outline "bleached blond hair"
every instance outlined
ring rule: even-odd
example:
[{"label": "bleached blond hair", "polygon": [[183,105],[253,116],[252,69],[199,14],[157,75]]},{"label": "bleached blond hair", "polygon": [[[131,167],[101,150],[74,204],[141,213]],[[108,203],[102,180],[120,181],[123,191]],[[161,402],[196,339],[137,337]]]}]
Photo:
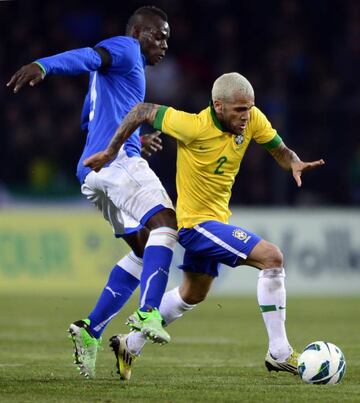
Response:
[{"label": "bleached blond hair", "polygon": [[227,101],[231,101],[236,94],[240,94],[244,96],[250,96],[254,97],[254,91],[252,86],[248,80],[243,76],[235,71],[230,73],[224,74],[217,78],[214,83],[212,89],[212,100]]}]

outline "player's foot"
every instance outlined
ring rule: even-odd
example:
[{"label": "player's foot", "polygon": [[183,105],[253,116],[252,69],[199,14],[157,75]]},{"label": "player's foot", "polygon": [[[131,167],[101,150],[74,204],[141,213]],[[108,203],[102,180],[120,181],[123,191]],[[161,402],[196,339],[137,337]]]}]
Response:
[{"label": "player's foot", "polygon": [[89,327],[90,323],[89,319],[85,319],[83,320],[79,320],[75,322],[70,325],[68,330],[72,341],[74,346],[74,363],[78,366],[81,375],[83,375],[87,378],[95,378],[95,367],[96,363],[97,351],[100,346],[101,342],[101,338],[97,339],[93,336]]},{"label": "player's foot", "polygon": [[282,371],[292,373],[295,375],[299,374],[298,373],[298,359],[299,355],[300,354],[295,351],[294,350],[291,354],[285,361],[281,362],[277,361],[270,353],[268,350],[266,357],[265,358],[265,365],[269,372],[270,371],[275,371],[277,372]]},{"label": "player's foot", "polygon": [[131,376],[131,369],[133,363],[137,357],[135,354],[130,353],[127,347],[126,342],[127,334],[118,334],[120,335],[115,335],[110,338],[110,346],[115,354],[116,360],[116,364],[117,372],[120,376],[120,379],[125,380],[130,380]]},{"label": "player's foot", "polygon": [[164,330],[163,325],[163,320],[158,310],[155,308],[145,312],[139,310],[141,309],[136,310],[128,319],[126,323],[132,330],[140,331],[143,334],[150,340],[154,342],[154,343],[165,344],[170,342],[170,335]]}]

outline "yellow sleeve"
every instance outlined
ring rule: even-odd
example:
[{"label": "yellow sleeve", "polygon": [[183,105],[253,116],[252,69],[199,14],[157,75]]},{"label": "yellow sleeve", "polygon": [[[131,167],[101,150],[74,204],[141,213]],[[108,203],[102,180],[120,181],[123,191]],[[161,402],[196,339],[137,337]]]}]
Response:
[{"label": "yellow sleeve", "polygon": [[252,116],[252,125],[253,137],[255,141],[259,144],[263,145],[267,150],[272,149],[278,146],[282,141],[281,137],[278,134],[264,114],[257,108],[253,107],[251,110]]},{"label": "yellow sleeve", "polygon": [[182,142],[186,145],[188,144],[196,138],[199,132],[199,118],[197,114],[192,114],[177,110],[171,107],[161,106],[157,112],[153,125],[154,128],[163,132],[164,133],[169,135]]}]

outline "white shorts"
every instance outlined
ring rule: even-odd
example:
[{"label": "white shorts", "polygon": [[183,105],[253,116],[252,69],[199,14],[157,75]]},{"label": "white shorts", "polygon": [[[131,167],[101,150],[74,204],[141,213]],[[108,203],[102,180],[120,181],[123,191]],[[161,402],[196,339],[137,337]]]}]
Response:
[{"label": "white shorts", "polygon": [[118,237],[138,231],[143,227],[149,218],[159,211],[165,208],[175,209],[168,195],[157,176],[150,168],[146,160],[139,157],[128,157],[123,149],[121,149],[117,158],[107,167],[102,169],[98,172],[91,171],[87,176],[81,188],[82,193],[102,212],[105,219],[110,223],[113,228],[115,236]]}]

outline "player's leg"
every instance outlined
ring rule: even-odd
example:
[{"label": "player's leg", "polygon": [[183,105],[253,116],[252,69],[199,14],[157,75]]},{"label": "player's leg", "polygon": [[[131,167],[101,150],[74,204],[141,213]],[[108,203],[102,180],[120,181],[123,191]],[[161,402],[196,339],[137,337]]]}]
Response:
[{"label": "player's leg", "polygon": [[[187,272],[184,271],[183,280],[181,286],[166,292],[163,297],[159,310],[167,326],[176,320],[182,317],[184,313],[190,311],[199,303],[205,299],[213,281],[214,277],[207,274]],[[140,332],[132,332],[127,335],[121,334],[113,336],[110,340],[110,344],[116,356],[116,365],[121,379],[126,380],[130,380],[131,374],[132,364],[140,354],[147,340],[145,336]]]},{"label": "player's leg", "polygon": [[266,328],[269,336],[269,353],[266,359],[268,369],[271,357],[275,357],[273,361],[277,363],[276,369],[296,373],[296,356],[288,342],[285,329],[285,308],[286,296],[284,280],[283,256],[276,246],[265,241],[255,234],[242,228],[213,221],[208,221],[195,226],[193,230],[197,232],[186,238],[182,236],[182,229],[179,233],[181,244],[188,250],[205,255],[233,267],[243,264],[250,265],[262,270],[259,276],[257,291],[259,304],[262,310]]},{"label": "player's leg", "polygon": [[128,324],[134,330],[138,330],[151,339],[156,342],[165,343],[170,341],[170,337],[167,332],[163,329],[163,319],[159,313],[159,307],[164,294],[168,279],[169,269],[177,239],[176,218],[174,210],[169,208],[158,210],[144,223],[149,230],[149,236],[145,247],[143,259],[143,269],[140,281],[140,307],[134,314],[129,317]]},{"label": "player's leg", "polygon": [[140,300],[139,309],[129,317],[128,323],[131,328],[142,332],[154,341],[160,343],[167,343],[171,338],[163,328],[161,315],[158,310],[167,284],[169,269],[177,239],[177,230],[176,215],[171,201],[159,179],[149,167],[147,162],[141,158],[135,157],[129,158],[122,149],[120,157],[113,164],[119,166],[119,171],[126,172],[126,179],[119,181],[117,176],[113,175],[108,180],[107,184],[112,183],[111,189],[106,192],[118,209],[118,214],[129,216],[149,230],[149,236],[145,248],[143,258],[143,269],[140,281]]},{"label": "player's leg", "polygon": [[146,311],[148,307],[159,308],[167,283],[168,277],[169,267],[173,256],[173,252],[178,238],[177,233],[177,226],[175,210],[167,208],[160,211],[149,218],[145,225],[150,231],[147,243],[146,243],[143,257],[144,263],[144,269],[142,273],[141,280],[140,310]]},{"label": "player's leg", "polygon": [[269,370],[284,371],[297,373],[297,353],[293,351],[287,337],[285,325],[286,313],[285,271],[283,265],[283,257],[281,251],[274,245],[262,239],[253,249],[246,259],[239,263],[248,265],[259,268],[261,270],[258,277],[257,292],[258,301],[268,335],[269,339],[269,349],[265,361],[265,365]]}]

